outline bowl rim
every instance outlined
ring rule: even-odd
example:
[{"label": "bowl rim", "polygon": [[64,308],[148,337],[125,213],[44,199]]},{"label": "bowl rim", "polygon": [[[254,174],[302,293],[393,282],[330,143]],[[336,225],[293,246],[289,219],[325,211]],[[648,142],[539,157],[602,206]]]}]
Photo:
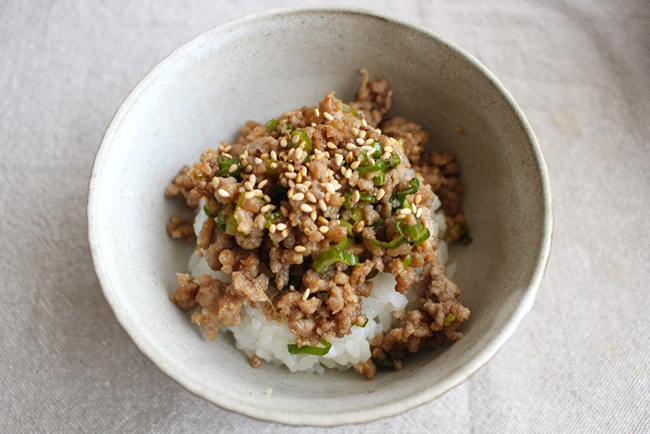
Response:
[{"label": "bowl rim", "polygon": [[[255,419],[292,425],[331,426],[355,423],[364,423],[399,414],[429,402],[462,383],[488,362],[512,335],[523,318],[531,309],[546,270],[551,249],[554,225],[553,203],[548,171],[543,154],[533,130],[523,112],[510,94],[492,72],[474,57],[447,39],[424,27],[393,16],[361,8],[338,6],[300,6],[267,10],[228,21],[202,33],[177,48],[154,66],[132,89],[120,105],[107,127],[95,157],[89,181],[87,207],[88,240],[94,268],[104,295],[119,322],[141,352],[163,372],[193,394],[215,404],[220,407]],[[101,230],[94,215],[98,200],[94,193],[114,138],[122,122],[141,95],[165,68],[215,34],[263,19],[301,13],[313,13],[359,15],[383,20],[425,35],[462,57],[483,73],[502,95],[522,126],[533,151],[542,186],[544,215],[543,220],[543,234],[536,266],[512,316],[506,321],[497,336],[466,364],[458,368],[453,374],[436,385],[402,400],[372,407],[332,414],[311,414],[294,412],[288,409],[282,412],[238,405],[232,402],[220,400],[218,394],[210,394],[203,385],[195,383],[181,371],[175,369],[164,354],[153,347],[121,308],[116,289],[106,272],[97,235]]]}]

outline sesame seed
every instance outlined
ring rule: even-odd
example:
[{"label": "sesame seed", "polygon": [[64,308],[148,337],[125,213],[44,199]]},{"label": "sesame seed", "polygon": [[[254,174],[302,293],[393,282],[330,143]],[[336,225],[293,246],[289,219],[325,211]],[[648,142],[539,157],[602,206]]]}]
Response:
[{"label": "sesame seed", "polygon": [[292,172],[288,172],[284,173],[284,176],[289,179],[295,179],[297,175],[296,173]]},{"label": "sesame seed", "polygon": [[269,232],[272,234],[276,232],[277,226],[275,224],[271,224],[269,227]]},{"label": "sesame seed", "polygon": [[334,149],[333,150],[337,149],[337,145],[332,142],[327,142],[326,146],[330,149]]},{"label": "sesame seed", "polygon": [[266,195],[264,195],[263,198],[266,202],[271,202],[271,200],[270,196]]},{"label": "sesame seed", "polygon": [[266,212],[270,211],[275,208],[275,206],[271,204],[268,204],[264,206],[259,210],[263,213],[267,213]]},{"label": "sesame seed", "polygon": [[385,151],[391,153],[394,151],[393,147],[389,145],[384,148]]},{"label": "sesame seed", "polygon": [[331,114],[327,112],[323,112],[323,117],[328,120],[331,121],[335,118],[331,115]]},{"label": "sesame seed", "polygon": [[348,152],[345,157],[346,162],[349,163],[353,162],[355,160],[354,156],[352,152]]},{"label": "sesame seed", "polygon": [[360,138],[365,139],[367,133],[365,132],[367,131],[362,130],[358,132],[360,133],[358,134]]},{"label": "sesame seed", "polygon": [[302,167],[301,167],[299,172],[304,176],[307,176],[307,168],[308,167],[304,166]]},{"label": "sesame seed", "polygon": [[328,220],[324,217],[323,216],[319,216],[317,220],[320,225],[327,225],[329,224]]},{"label": "sesame seed", "polygon": [[282,236],[286,238],[289,234],[289,229],[284,229],[281,233]]},{"label": "sesame seed", "polygon": [[361,121],[361,122],[363,126],[367,126],[367,122],[365,118],[364,117]]},{"label": "sesame seed", "polygon": [[304,292],[302,296],[302,300],[305,301],[309,297],[310,293],[310,289],[308,287]]},{"label": "sesame seed", "polygon": [[270,153],[270,156],[272,160],[277,161],[277,154],[273,149]]},{"label": "sesame seed", "polygon": [[253,171],[253,167],[249,165],[249,166],[246,167],[245,172],[247,173],[251,173]]},{"label": "sesame seed", "polygon": [[253,186],[250,181],[247,181],[243,183],[245,190],[249,190],[247,191],[253,190]]},{"label": "sesame seed", "polygon": [[310,213],[310,217],[312,220],[316,220],[317,216],[316,210],[315,210]]},{"label": "sesame seed", "polygon": [[355,170],[360,166],[360,162],[358,161],[356,161],[352,163],[350,167]]},{"label": "sesame seed", "polygon": [[397,214],[399,215],[395,216],[395,220],[401,220],[405,219],[406,215],[404,214]]},{"label": "sesame seed", "polygon": [[287,139],[288,138],[284,137],[280,140],[280,145],[283,149],[284,148],[287,146]]},{"label": "sesame seed", "polygon": [[225,198],[226,198],[230,197],[230,193],[224,189],[219,189],[218,192],[219,195]]},{"label": "sesame seed", "polygon": [[301,183],[303,180],[303,175],[300,173],[298,173],[296,177],[296,183]]},{"label": "sesame seed", "polygon": [[306,251],[306,248],[303,246],[299,245],[294,247],[294,250],[299,253],[302,253]]},{"label": "sesame seed", "polygon": [[287,229],[287,228],[286,224],[282,223],[280,223],[276,225],[276,227],[278,231],[282,231],[286,229]]},{"label": "sesame seed", "polygon": [[336,154],[334,158],[335,159],[335,163],[340,166],[343,162],[343,156],[340,154]]},{"label": "sesame seed", "polygon": [[311,122],[311,124],[309,124],[313,127],[316,127],[317,124],[315,122]]},{"label": "sesame seed", "polygon": [[390,158],[391,154],[392,153],[386,152],[384,152],[381,157],[381,159],[386,160],[388,160]]},{"label": "sesame seed", "polygon": [[350,143],[346,144],[345,148],[350,151],[353,151],[357,149],[357,148],[353,143]]},{"label": "sesame seed", "polygon": [[422,214],[423,210],[422,208],[418,208],[416,213],[416,217],[420,218]]},{"label": "sesame seed", "polygon": [[286,170],[290,172],[294,172],[295,171],[295,167],[291,164],[287,164],[286,169]]},{"label": "sesame seed", "polygon": [[245,193],[244,197],[247,199],[254,198],[255,196],[255,191],[249,191]]},{"label": "sesame seed", "polygon": [[305,195],[309,202],[316,203],[317,201],[317,200],[313,193],[309,192]]},{"label": "sesame seed", "polygon": [[266,180],[262,180],[258,185],[258,188],[262,188],[268,184],[268,180],[264,179]]},{"label": "sesame seed", "polygon": [[314,210],[313,209],[310,205],[304,203],[300,205],[300,210],[306,213],[310,213]]},{"label": "sesame seed", "polygon": [[376,194],[377,200],[381,200],[384,196],[385,194],[385,190],[382,188],[380,188]]},{"label": "sesame seed", "polygon": [[374,142],[375,141],[371,138],[369,138],[365,141],[365,145],[369,146],[373,144]]},{"label": "sesame seed", "polygon": [[254,160],[255,164],[260,165],[263,163],[262,159],[258,157],[257,156]]},{"label": "sesame seed", "polygon": [[354,190],[351,196],[351,201],[354,203],[358,202],[360,199],[360,194],[358,190]]},{"label": "sesame seed", "polygon": [[316,117],[319,117],[320,116],[320,112],[318,108],[315,108],[314,113]]},{"label": "sesame seed", "polygon": [[269,396],[273,393],[273,389],[271,388],[267,388],[265,392],[266,395]]},{"label": "sesame seed", "polygon": [[325,202],[321,199],[318,201],[318,205],[320,209],[324,212],[327,210],[327,206]]},{"label": "sesame seed", "polygon": [[300,161],[302,156],[303,152],[302,148],[296,148],[295,152],[294,156],[295,155],[296,160]]},{"label": "sesame seed", "polygon": [[365,141],[363,141],[365,140],[361,138],[357,138],[356,141],[357,144],[362,145],[363,145]]},{"label": "sesame seed", "polygon": [[352,170],[351,169],[347,169],[346,173],[344,175],[345,178],[348,179],[350,178],[352,174]]},{"label": "sesame seed", "polygon": [[351,128],[350,132],[355,136],[358,136],[359,134],[359,130],[356,128]]},{"label": "sesame seed", "polygon": [[413,213],[415,214],[417,212],[417,208],[415,204],[411,203],[410,207]]},{"label": "sesame seed", "polygon": [[319,232],[323,234],[325,234],[329,231],[329,227],[327,226],[323,226],[319,227]]},{"label": "sesame seed", "polygon": [[282,206],[281,205],[280,210],[281,214],[285,217],[289,216],[288,215],[288,211],[286,207]]},{"label": "sesame seed", "polygon": [[374,151],[374,147],[373,146],[369,146],[365,145],[360,148],[362,152],[369,152]]},{"label": "sesame seed", "polygon": [[302,193],[295,193],[292,197],[291,199],[296,201],[300,201],[304,199],[304,194]]},{"label": "sesame seed", "polygon": [[299,134],[297,134],[293,136],[291,140],[293,144],[297,145],[299,142],[301,138]]},{"label": "sesame seed", "polygon": [[241,154],[240,158],[244,160],[247,159],[248,155],[248,150],[246,150]]},{"label": "sesame seed", "polygon": [[212,180],[212,185],[214,189],[217,189],[219,184],[219,179],[218,177],[214,177]]},{"label": "sesame seed", "polygon": [[415,197],[414,199],[414,203],[417,205],[419,205],[421,203],[422,199],[422,195],[418,193]]},{"label": "sesame seed", "polygon": [[263,195],[263,194],[262,190],[258,189],[256,189],[253,191],[256,196],[262,197]]},{"label": "sesame seed", "polygon": [[411,212],[412,212],[410,208],[403,208],[399,210],[399,214],[408,215],[406,214],[411,214]]},{"label": "sesame seed", "polygon": [[228,172],[230,173],[234,173],[237,169],[238,168],[237,164],[233,164],[229,167]]},{"label": "sesame seed", "polygon": [[354,230],[358,233],[362,232],[365,226],[364,222],[362,221],[358,221],[354,226]]}]

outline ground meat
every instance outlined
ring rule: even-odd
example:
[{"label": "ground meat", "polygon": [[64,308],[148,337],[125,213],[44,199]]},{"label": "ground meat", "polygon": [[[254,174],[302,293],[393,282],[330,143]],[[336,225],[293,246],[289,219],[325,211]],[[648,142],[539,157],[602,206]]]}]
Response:
[{"label": "ground meat", "polygon": [[168,234],[173,238],[177,239],[182,238],[189,242],[194,242],[196,238],[193,227],[193,221],[189,220],[182,220],[180,216],[176,215],[172,215],[166,227]]},{"label": "ground meat", "polygon": [[[436,262],[438,241],[434,235],[430,208],[439,195],[447,215],[450,239],[466,238],[466,224],[460,204],[461,187],[458,178],[460,171],[451,153],[423,153],[428,135],[421,127],[401,117],[383,120],[391,106],[392,93],[385,80],[370,80],[367,71],[363,70],[363,81],[356,100],[348,106],[329,92],[318,105],[290,111],[266,123],[246,122],[234,144],[220,143],[217,149],[207,149],[192,167],[184,167],[167,189],[166,195],[183,197],[188,205],[196,207],[202,197],[207,218],[197,237],[197,247],[212,269],[230,275],[231,282],[223,282],[203,274],[195,280],[187,274],[176,275],[179,287],[171,298],[182,310],[201,309],[191,317],[213,340],[222,328],[240,324],[243,305],[263,309],[269,320],[285,321],[299,345],[316,345],[323,340],[331,342],[350,333],[353,326],[364,321],[361,311],[363,297],[372,294],[372,275],[377,272],[389,272],[397,279],[395,290],[405,295],[411,289],[418,298],[418,305],[409,311],[396,313],[397,326],[371,341],[372,358],[354,367],[369,379],[382,367],[401,368],[404,354],[418,351],[426,342],[436,344],[459,338],[458,327],[469,318],[469,310],[460,303],[460,288],[446,277],[444,266]],[[174,237],[190,237],[193,226],[174,215],[167,230]],[[250,364],[259,366],[261,359],[254,354]],[[412,164],[422,183],[413,178]]]}]

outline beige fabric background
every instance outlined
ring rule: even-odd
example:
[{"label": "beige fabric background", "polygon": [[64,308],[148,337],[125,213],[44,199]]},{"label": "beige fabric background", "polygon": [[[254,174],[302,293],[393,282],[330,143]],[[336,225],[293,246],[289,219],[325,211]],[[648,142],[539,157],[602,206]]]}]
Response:
[{"label": "beige fabric background", "polygon": [[[650,430],[649,350],[650,172],[650,3],[646,1],[458,1],[360,0],[342,3],[375,8],[425,26],[454,41],[477,57],[501,79],[530,118],[548,161],[555,200],[556,219],[553,252],[546,277],[532,311],[495,358],[468,381],[433,402],[403,415],[365,425],[340,427],[331,432],[646,432]],[[270,7],[265,1],[187,1],[25,2],[0,0],[0,246],[1,305],[0,310],[0,432],[198,432],[267,433],[320,432],[326,429],[297,429],[252,420],[220,409],[193,396],[160,372],[138,351],[116,321],[101,292],[91,264],[86,239],[85,203],[87,183],[94,155],[108,122],[126,94],[151,67],[180,44],[224,21]],[[286,6],[298,2],[278,1],[273,6]]]}]

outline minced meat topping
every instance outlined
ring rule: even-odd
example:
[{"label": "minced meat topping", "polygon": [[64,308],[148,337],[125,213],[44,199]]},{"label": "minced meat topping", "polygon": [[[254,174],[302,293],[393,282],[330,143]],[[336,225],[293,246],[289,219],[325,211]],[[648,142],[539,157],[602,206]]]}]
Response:
[{"label": "minced meat topping", "polygon": [[[460,202],[459,167],[450,153],[425,153],[428,134],[419,126],[403,118],[383,119],[391,107],[392,94],[385,80],[370,81],[366,70],[356,101],[347,105],[330,93],[317,105],[290,111],[263,124],[247,121],[234,144],[224,142],[202,153],[199,162],[183,167],[164,193],[183,198],[189,208],[196,208],[203,197],[207,218],[196,240],[211,269],[231,275],[232,282],[222,282],[204,274],[195,280],[189,274],[177,274],[179,287],[170,299],[182,310],[201,309],[193,314],[192,321],[200,325],[209,339],[214,339],[221,328],[241,324],[241,308],[247,304],[263,310],[269,320],[285,321],[296,338],[296,348],[326,344],[349,333],[352,326],[364,320],[361,314],[362,297],[372,292],[372,277],[378,272],[391,273],[397,281],[395,290],[403,294],[412,289],[420,300],[416,308],[399,314],[399,325],[371,341],[372,359],[354,367],[368,378],[372,378],[379,366],[400,369],[404,355],[418,351],[427,342],[435,344],[459,338],[458,327],[469,318],[469,310],[460,303],[460,288],[445,276],[445,267],[437,261],[437,242],[430,208],[438,194],[447,217],[448,241],[469,240]],[[167,227],[170,236],[193,240],[191,224],[174,215]]]}]

